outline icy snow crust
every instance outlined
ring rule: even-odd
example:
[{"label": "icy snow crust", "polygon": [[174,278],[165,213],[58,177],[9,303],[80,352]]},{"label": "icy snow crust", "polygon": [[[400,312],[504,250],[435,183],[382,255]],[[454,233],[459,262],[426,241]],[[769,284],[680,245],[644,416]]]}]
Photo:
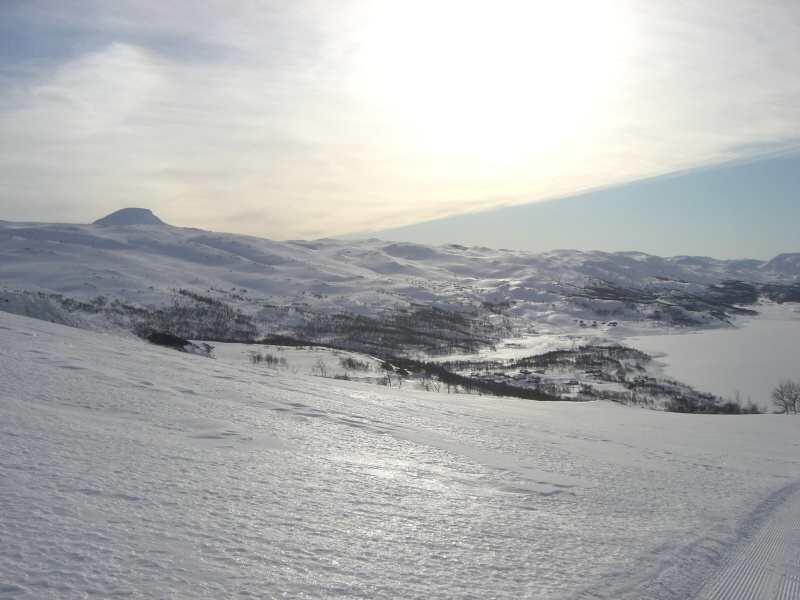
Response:
[{"label": "icy snow crust", "polygon": [[189,598],[253,597],[706,599],[797,598],[800,591],[800,419],[782,415],[706,416],[672,414],[601,403],[548,403],[392,389],[309,376],[306,370],[276,370],[250,363],[248,346],[217,345],[214,359],[175,352],[131,338],[90,332],[0,312],[0,596],[24,599],[80,597]]}]

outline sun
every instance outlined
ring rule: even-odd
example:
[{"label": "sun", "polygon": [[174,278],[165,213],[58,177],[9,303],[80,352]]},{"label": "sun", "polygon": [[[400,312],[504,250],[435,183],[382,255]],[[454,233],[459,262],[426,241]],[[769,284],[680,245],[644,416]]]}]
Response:
[{"label": "sun", "polygon": [[573,135],[609,86],[620,19],[611,4],[597,0],[550,1],[405,0],[376,3],[364,51],[369,91],[408,125],[430,150],[489,161],[508,161],[543,152]]}]

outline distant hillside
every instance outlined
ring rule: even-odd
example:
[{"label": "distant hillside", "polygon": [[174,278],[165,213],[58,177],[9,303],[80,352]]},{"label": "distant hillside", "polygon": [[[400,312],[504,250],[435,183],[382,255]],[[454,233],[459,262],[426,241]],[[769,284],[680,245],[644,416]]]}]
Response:
[{"label": "distant hillside", "polygon": [[4,310],[85,326],[142,330],[161,326],[190,339],[258,339],[267,335],[286,335],[367,350],[391,347],[400,352],[434,354],[474,351],[520,333],[565,333],[611,335],[611,327],[634,327],[646,323],[659,326],[710,327],[725,325],[733,316],[757,309],[758,301],[797,301],[800,297],[800,254],[784,254],[768,262],[753,260],[726,261],[702,257],[665,258],[634,252],[614,253],[561,250],[540,254],[449,245],[435,247],[370,240],[271,241],[266,239],[168,226],[147,209],[124,209],[88,225],[0,222],[0,306]]}]

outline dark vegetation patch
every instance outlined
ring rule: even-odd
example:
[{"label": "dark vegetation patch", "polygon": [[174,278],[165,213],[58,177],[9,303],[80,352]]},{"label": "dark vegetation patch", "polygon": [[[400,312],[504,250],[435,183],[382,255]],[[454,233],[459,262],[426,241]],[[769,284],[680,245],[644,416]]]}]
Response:
[{"label": "dark vegetation patch", "polygon": [[540,389],[517,387],[504,382],[489,381],[477,379],[454,372],[450,367],[450,363],[436,363],[398,357],[391,357],[384,360],[384,369],[406,374],[415,373],[423,374],[445,385],[454,388],[459,388],[465,392],[498,396],[507,396],[530,400],[547,401],[563,400],[559,396],[548,393]]},{"label": "dark vegetation patch", "polygon": [[151,343],[167,347],[181,349],[191,344],[190,341],[167,332],[153,332],[145,338]]},{"label": "dark vegetation patch", "polygon": [[791,302],[800,302],[800,283],[796,284],[786,284],[773,283],[761,285],[761,290],[764,295],[771,300],[778,303]]},{"label": "dark vegetation patch", "polygon": [[[441,364],[445,368],[455,371],[472,371],[472,378],[492,376],[503,381],[504,389],[526,387],[534,380],[537,390],[553,399],[586,400],[606,400],[679,412],[710,414],[747,414],[764,412],[752,401],[745,404],[738,398],[724,400],[707,393],[703,393],[677,381],[652,377],[647,368],[652,358],[644,352],[617,344],[607,345],[589,345],[569,350],[556,350],[512,361],[453,361]],[[572,380],[569,385],[553,377],[578,374],[579,380]],[[507,374],[516,371],[534,376],[515,380]],[[617,384],[615,389],[609,389],[603,384]]]},{"label": "dark vegetation patch", "polygon": [[160,308],[146,310],[135,319],[132,330],[141,337],[146,337],[154,331],[170,331],[176,334],[190,339],[225,342],[248,342],[257,338],[258,328],[253,317],[219,300],[180,289],[176,291],[177,296],[172,305]]},{"label": "dark vegetation patch", "polygon": [[[639,307],[656,307],[652,314],[652,318],[670,322],[679,326],[696,326],[706,322],[706,316],[724,322],[729,322],[734,315],[753,315],[757,312],[743,307],[756,304],[759,300],[762,294],[767,295],[764,285],[744,281],[728,279],[705,287],[705,291],[693,293],[679,289],[665,288],[629,288],[607,281],[599,279],[595,283],[583,287],[577,295],[588,299],[615,300],[623,303],[629,308],[637,311]],[[791,298],[791,290],[782,289],[783,294]],[[675,284],[687,284],[676,280]],[[784,289],[792,286],[776,286]],[[658,279],[662,281],[670,281],[664,278]],[[772,295],[781,295],[775,291]]]},{"label": "dark vegetation patch", "polygon": [[459,353],[471,353],[486,348],[494,349],[495,345],[509,331],[493,324],[475,311],[446,310],[438,307],[413,303],[407,308],[384,309],[380,315],[374,316],[344,312],[328,315],[304,311],[305,324],[297,328],[297,334],[300,338],[335,347],[371,354],[421,354],[432,356]]}]

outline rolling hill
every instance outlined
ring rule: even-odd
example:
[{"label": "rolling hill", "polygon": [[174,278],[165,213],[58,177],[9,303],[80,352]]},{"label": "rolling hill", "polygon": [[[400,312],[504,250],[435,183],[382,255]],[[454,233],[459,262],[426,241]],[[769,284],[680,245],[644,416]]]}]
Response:
[{"label": "rolling hill", "polygon": [[[155,316],[147,314],[180,304],[211,307],[220,302],[239,317],[241,324],[218,331],[175,322],[176,332],[188,337],[254,339],[270,334],[295,335],[317,341],[375,347],[387,344],[410,351],[415,345],[430,354],[477,350],[520,331],[550,331],[596,322],[622,325],[646,322],[667,326],[712,327],[725,325],[734,316],[754,309],[758,301],[800,301],[800,254],[785,254],[768,261],[679,257],[665,258],[634,252],[615,253],[560,250],[542,254],[449,245],[435,247],[370,240],[279,241],[169,226],[145,209],[124,209],[90,225],[0,222],[0,288],[7,310],[63,322],[130,328]],[[358,331],[398,328],[415,339],[408,345],[391,335],[382,341]]]}]

